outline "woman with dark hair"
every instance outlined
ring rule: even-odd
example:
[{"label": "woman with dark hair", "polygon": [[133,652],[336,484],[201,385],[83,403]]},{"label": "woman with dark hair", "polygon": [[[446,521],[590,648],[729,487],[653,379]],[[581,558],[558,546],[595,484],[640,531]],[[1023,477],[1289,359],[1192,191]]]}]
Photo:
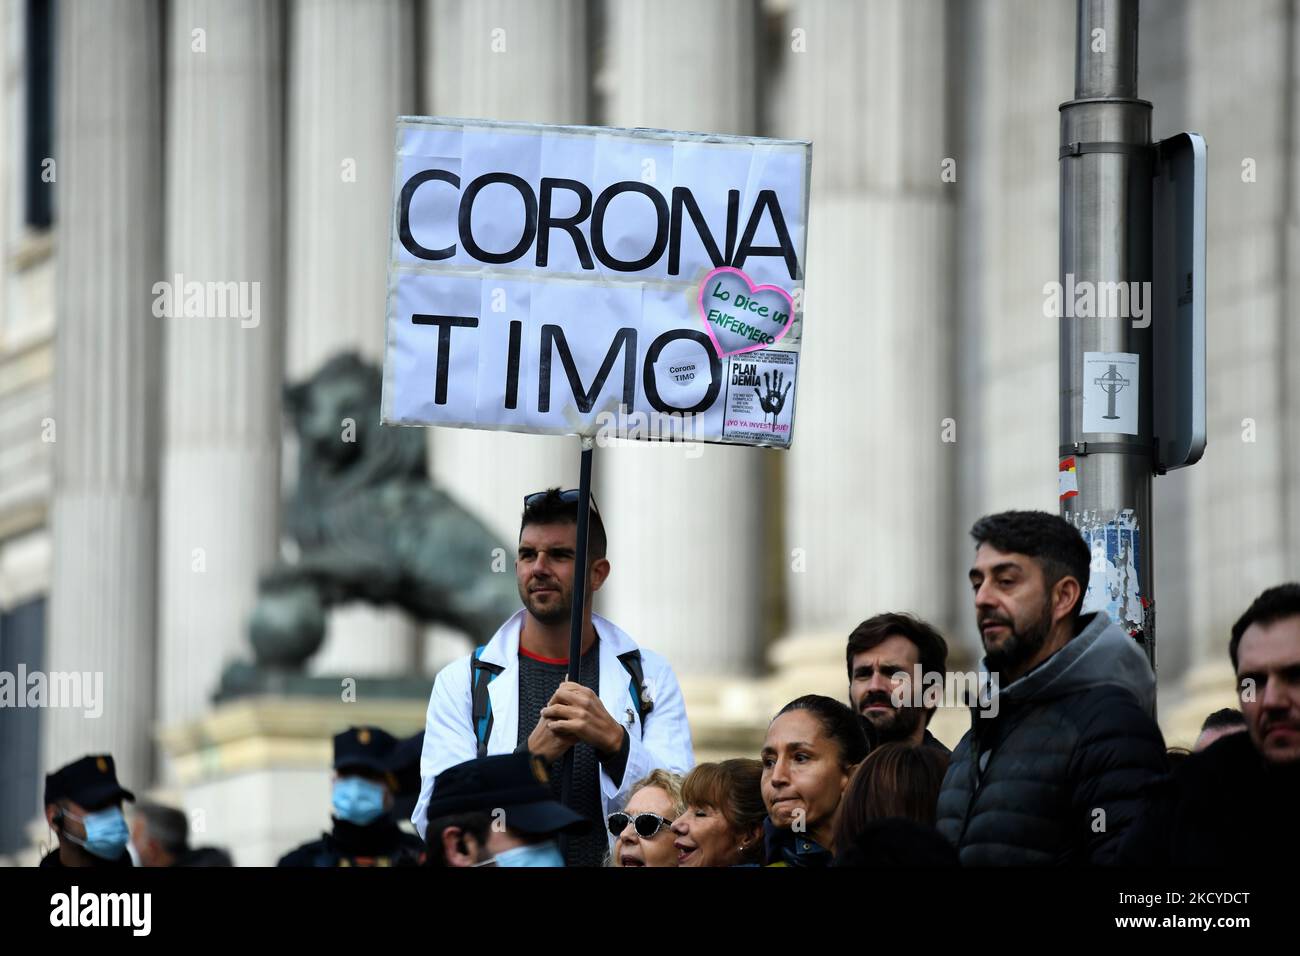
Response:
[{"label": "woman with dark hair", "polygon": [[762,764],[758,760],[738,758],[715,763],[698,764],[685,778],[681,790],[686,809],[673,824],[678,866],[719,867],[759,863],[763,854],[763,823],[768,813],[761,793]]},{"label": "woman with dark hair", "polygon": [[896,857],[913,865],[956,864],[955,853],[945,839],[934,829],[937,800],[949,762],[948,756],[937,748],[907,743],[890,743],[873,750],[855,771],[843,798],[834,831],[835,865],[872,865],[872,861],[894,861]]},{"label": "woman with dark hair", "polygon": [[859,766],[845,794],[835,836],[853,836],[855,829],[872,820],[893,817],[903,817],[931,826],[935,824],[937,799],[950,759],[939,750],[905,743],[890,743],[877,748]]},{"label": "woman with dark hair", "polygon": [[857,717],[847,705],[826,696],[808,695],[792,701],[780,710],[769,726],[761,754],[762,771],[761,789],[768,816],[764,826],[766,864],[817,868],[830,864],[834,850],[834,826],[841,799],[856,765],[866,757],[870,747]]}]

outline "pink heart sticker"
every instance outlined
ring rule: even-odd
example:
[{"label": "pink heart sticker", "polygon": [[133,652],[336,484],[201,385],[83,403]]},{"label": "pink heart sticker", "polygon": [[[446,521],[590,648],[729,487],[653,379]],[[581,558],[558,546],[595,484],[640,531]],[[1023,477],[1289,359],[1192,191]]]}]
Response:
[{"label": "pink heart sticker", "polygon": [[776,285],[754,285],[742,270],[724,266],[712,270],[701,283],[698,299],[701,318],[720,358],[766,348],[780,340],[787,332],[793,320],[793,303],[791,295]]}]

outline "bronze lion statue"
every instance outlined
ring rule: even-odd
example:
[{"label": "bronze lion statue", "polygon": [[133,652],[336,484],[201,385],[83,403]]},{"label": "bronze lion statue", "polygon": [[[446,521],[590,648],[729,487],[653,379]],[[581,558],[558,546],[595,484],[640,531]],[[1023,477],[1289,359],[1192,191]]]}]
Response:
[{"label": "bronze lion statue", "polygon": [[297,487],[285,503],[285,529],[298,547],[297,561],[280,563],[259,579],[259,599],[248,624],[258,665],[299,670],[324,640],[326,608],[357,600],[403,608],[419,621],[448,623],[482,644],[520,605],[513,574],[492,571],[494,557],[513,552],[480,521],[431,484],[426,462],[426,434],[423,429],[380,425],[381,372],[351,352],[335,356],[309,379],[285,389],[286,410],[299,439]]}]

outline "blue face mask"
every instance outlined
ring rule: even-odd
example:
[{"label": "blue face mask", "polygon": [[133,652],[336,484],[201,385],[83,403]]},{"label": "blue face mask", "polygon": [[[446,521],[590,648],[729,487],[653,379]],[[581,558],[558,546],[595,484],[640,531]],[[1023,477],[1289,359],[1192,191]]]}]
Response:
[{"label": "blue face mask", "polygon": [[120,807],[111,807],[82,817],[65,810],[65,816],[81,822],[86,830],[86,838],[84,842],[63,830],[62,836],[83,847],[93,855],[106,860],[117,860],[126,848],[129,837],[129,831]]},{"label": "blue face mask", "polygon": [[383,785],[360,777],[349,776],[336,781],[333,788],[333,815],[337,818],[353,824],[362,826],[370,824],[380,817],[385,811],[384,805],[386,789]]},{"label": "blue face mask", "polygon": [[496,855],[491,862],[500,867],[565,867],[565,862],[554,840],[517,847]]}]

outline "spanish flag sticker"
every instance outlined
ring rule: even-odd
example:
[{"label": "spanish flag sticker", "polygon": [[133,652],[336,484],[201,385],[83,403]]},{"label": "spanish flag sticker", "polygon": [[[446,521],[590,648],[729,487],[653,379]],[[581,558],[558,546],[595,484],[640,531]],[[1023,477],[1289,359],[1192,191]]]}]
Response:
[{"label": "spanish flag sticker", "polygon": [[1078,484],[1075,458],[1071,456],[1061,460],[1059,467],[1059,497],[1062,501],[1070,497],[1078,496]]}]

